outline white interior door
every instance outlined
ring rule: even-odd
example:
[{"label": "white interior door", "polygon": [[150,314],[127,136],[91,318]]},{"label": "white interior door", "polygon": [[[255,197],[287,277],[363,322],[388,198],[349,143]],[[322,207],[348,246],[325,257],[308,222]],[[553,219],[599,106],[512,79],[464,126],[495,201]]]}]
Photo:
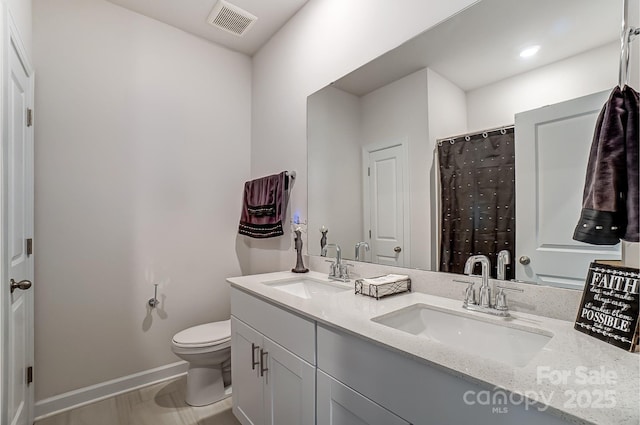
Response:
[{"label": "white interior door", "polygon": [[405,236],[410,222],[406,216],[409,209],[407,192],[405,187],[406,157],[403,145],[396,145],[375,150],[366,150],[367,174],[364,187],[365,191],[364,213],[365,217],[365,232],[370,238],[371,258],[374,263],[398,266],[403,266],[409,261],[409,238]]},{"label": "white interior door", "polygon": [[3,366],[2,388],[6,393],[6,423],[13,425],[24,425],[33,423],[33,384],[31,386],[33,358],[33,258],[31,254],[33,227],[33,133],[31,125],[32,95],[33,79],[15,30],[10,20],[6,18],[9,30],[7,38],[3,38],[3,47],[8,61],[4,78],[5,88],[2,119],[6,126],[3,133],[2,153],[3,181],[2,236],[2,263],[3,317],[6,336],[3,340],[2,353],[7,356]]},{"label": "white interior door", "polygon": [[572,240],[574,230],[580,216],[587,163],[597,117],[610,92],[601,92],[595,94],[517,114],[515,118],[516,180],[516,257],[514,262],[516,269],[516,279],[563,287],[582,288],[590,262],[596,259],[620,259],[620,244],[613,246],[596,246]]}]

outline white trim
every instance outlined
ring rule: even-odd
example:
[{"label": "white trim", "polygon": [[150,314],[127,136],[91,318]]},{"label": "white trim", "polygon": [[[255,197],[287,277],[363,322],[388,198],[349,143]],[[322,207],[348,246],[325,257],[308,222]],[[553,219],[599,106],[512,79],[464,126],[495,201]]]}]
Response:
[{"label": "white trim", "polygon": [[35,407],[36,421],[69,410],[150,385],[181,376],[187,373],[188,363],[184,361],[180,361],[174,363],[108,381],[82,388],[58,395],[42,400],[36,402]]}]

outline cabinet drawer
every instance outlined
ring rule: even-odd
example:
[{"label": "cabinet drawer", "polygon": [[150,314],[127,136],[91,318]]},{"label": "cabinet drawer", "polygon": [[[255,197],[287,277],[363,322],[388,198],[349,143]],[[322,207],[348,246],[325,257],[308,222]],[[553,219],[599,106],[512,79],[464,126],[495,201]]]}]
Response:
[{"label": "cabinet drawer", "polygon": [[[492,388],[480,386],[446,372],[439,368],[417,361],[399,353],[356,337],[319,325],[317,330],[318,360],[317,367],[369,399],[416,425],[429,424],[522,425],[567,425],[565,421],[533,408],[526,409],[524,403],[503,405],[483,405],[465,402],[481,392]],[[494,411],[496,407],[506,408],[498,414]]]},{"label": "cabinet drawer", "polygon": [[315,348],[315,322],[280,308],[235,288],[231,288],[231,314],[238,318],[285,348],[303,359],[312,365],[316,365]]}]

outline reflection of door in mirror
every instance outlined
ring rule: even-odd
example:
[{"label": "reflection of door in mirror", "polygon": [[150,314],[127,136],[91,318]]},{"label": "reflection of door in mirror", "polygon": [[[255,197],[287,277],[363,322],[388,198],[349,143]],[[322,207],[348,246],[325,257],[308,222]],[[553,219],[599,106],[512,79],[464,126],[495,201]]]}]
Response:
[{"label": "reflection of door in mirror", "polygon": [[591,245],[573,240],[573,231],[580,215],[587,162],[597,117],[610,92],[605,91],[521,113],[516,115],[516,182],[517,192],[516,205],[518,220],[516,224],[516,257],[513,262],[516,269],[516,279],[569,288],[582,288],[591,260],[620,260],[620,246]]},{"label": "reflection of door in mirror", "polygon": [[369,235],[370,254],[374,263],[397,266],[405,266],[409,255],[405,242],[405,229],[409,224],[405,217],[405,212],[408,208],[408,190],[404,187],[405,183],[404,174],[407,168],[405,150],[406,144],[398,144],[382,148],[370,147],[363,147],[363,158],[367,171],[363,187],[365,235]]}]

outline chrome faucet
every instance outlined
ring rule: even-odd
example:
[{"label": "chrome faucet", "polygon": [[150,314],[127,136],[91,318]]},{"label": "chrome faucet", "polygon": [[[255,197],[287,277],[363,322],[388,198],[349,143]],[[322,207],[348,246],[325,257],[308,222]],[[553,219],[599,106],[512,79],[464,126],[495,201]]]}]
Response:
[{"label": "chrome faucet", "polygon": [[510,252],[507,250],[501,250],[497,255],[497,280],[506,280],[506,265],[510,265]]},{"label": "chrome faucet", "polygon": [[365,248],[365,252],[370,250],[370,247],[368,243],[363,241],[361,242],[356,243],[355,248],[355,261],[360,261],[360,248],[363,247]]},{"label": "chrome faucet", "polygon": [[343,264],[341,257],[341,250],[338,244],[326,244],[321,251],[321,256],[326,256],[328,247],[334,247],[336,251],[336,257],[335,262],[330,260],[324,260],[330,263],[329,279],[342,281],[344,282],[348,282],[350,277],[348,271],[348,267],[353,266],[350,264]]},{"label": "chrome faucet", "polygon": [[490,262],[487,256],[481,255],[475,255],[470,257],[469,257],[465,264],[464,273],[470,276],[472,275],[476,263],[480,263],[482,267],[482,283],[479,292],[479,300],[478,304],[483,307],[491,308],[491,290],[489,286],[489,278]]},{"label": "chrome faucet", "polygon": [[[474,282],[456,280],[457,282],[466,283],[468,284],[464,297],[463,308],[474,311],[482,312],[503,317],[509,317],[509,313],[506,296],[504,290],[524,292],[522,289],[511,288],[500,286],[496,286],[500,289],[495,298],[495,303],[492,303],[491,294],[491,289],[489,286],[489,277],[490,263],[488,258],[483,255],[476,255],[470,257],[465,264],[464,273],[472,277],[476,262],[482,264],[482,283],[479,291],[478,302],[476,303],[475,291],[473,287]],[[507,262],[509,257],[507,256]]]}]

